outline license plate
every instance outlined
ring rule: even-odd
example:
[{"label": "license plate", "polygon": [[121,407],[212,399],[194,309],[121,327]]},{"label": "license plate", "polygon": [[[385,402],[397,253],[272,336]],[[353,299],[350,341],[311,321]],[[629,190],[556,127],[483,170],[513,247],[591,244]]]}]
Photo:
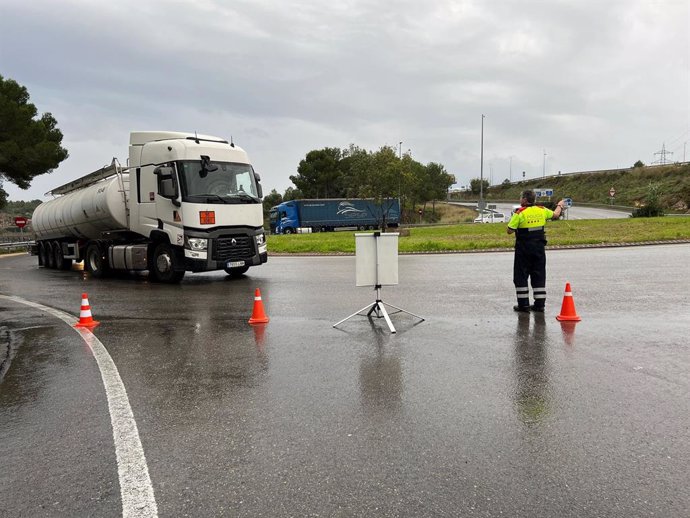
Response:
[{"label": "license plate", "polygon": [[228,263],[227,261],[226,267],[229,268],[241,267],[245,266],[245,261],[229,261]]}]

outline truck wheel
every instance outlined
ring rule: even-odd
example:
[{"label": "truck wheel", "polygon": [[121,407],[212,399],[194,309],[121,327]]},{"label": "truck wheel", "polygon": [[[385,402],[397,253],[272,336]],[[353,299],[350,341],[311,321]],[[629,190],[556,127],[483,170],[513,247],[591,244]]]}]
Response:
[{"label": "truck wheel", "polygon": [[49,269],[55,269],[56,267],[55,256],[53,248],[52,243],[48,242],[45,242],[44,245],[46,255],[46,259],[45,264]]},{"label": "truck wheel", "polygon": [[288,227],[283,230],[284,234],[292,234],[294,232],[292,228]]},{"label": "truck wheel", "polygon": [[48,267],[48,262],[49,245],[44,242],[39,242],[39,266]]},{"label": "truck wheel", "polygon": [[63,270],[67,270],[71,269],[72,259],[65,259],[62,247],[59,242],[55,241],[53,244],[53,250],[55,266],[58,269]]},{"label": "truck wheel", "polygon": [[230,268],[226,268],[224,269],[227,274],[231,277],[236,278],[241,276],[248,271],[249,267],[250,266],[242,266],[244,267]]},{"label": "truck wheel", "polygon": [[166,243],[161,243],[155,246],[150,266],[150,274],[154,282],[169,283],[179,283],[185,275],[185,271],[179,271],[175,269],[179,261],[172,246]]},{"label": "truck wheel", "polygon": [[100,246],[94,243],[88,245],[85,258],[85,264],[86,270],[90,272],[94,278],[103,278],[108,274],[109,270],[107,259]]}]

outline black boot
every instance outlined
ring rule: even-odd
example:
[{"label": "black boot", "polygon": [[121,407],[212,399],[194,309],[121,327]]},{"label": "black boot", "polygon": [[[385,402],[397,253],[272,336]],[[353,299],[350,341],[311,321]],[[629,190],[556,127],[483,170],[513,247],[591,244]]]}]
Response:
[{"label": "black boot", "polygon": [[516,305],[512,308],[517,312],[528,312],[530,311],[530,307],[526,305]]}]

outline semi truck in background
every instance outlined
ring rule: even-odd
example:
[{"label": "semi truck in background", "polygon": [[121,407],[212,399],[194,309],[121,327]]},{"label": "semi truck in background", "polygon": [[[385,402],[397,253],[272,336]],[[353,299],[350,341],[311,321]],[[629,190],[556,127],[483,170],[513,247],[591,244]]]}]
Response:
[{"label": "semi truck in background", "polygon": [[307,228],[307,232],[333,231],[338,228],[355,228],[360,230],[373,229],[383,225],[397,227],[400,220],[400,205],[397,199],[386,199],[379,203],[372,199],[351,199],[308,199],[287,201],[271,208],[269,215],[270,219],[270,231],[274,234],[292,234]]},{"label": "semi truck in background", "polygon": [[155,282],[174,283],[181,281],[186,272],[223,270],[232,277],[242,275],[251,267],[267,262],[267,249],[263,224],[262,191],[259,175],[254,171],[247,153],[233,143],[219,137],[167,131],[131,132],[127,167],[122,167],[115,157],[110,165],[55,189],[49,193],[57,197],[38,206],[32,216],[39,266],[56,269],[69,269],[73,261],[84,261],[84,268],[95,277],[103,277],[114,271],[149,271],[149,277]]}]

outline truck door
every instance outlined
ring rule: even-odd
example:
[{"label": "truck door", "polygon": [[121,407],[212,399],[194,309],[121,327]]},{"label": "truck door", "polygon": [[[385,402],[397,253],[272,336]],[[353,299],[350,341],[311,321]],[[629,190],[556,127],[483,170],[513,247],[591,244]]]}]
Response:
[{"label": "truck door", "polygon": [[174,163],[160,165],[153,171],[157,179],[155,202],[155,209],[158,228],[164,231],[169,237],[171,244],[183,246],[184,240],[180,207],[181,208],[179,182]]}]

